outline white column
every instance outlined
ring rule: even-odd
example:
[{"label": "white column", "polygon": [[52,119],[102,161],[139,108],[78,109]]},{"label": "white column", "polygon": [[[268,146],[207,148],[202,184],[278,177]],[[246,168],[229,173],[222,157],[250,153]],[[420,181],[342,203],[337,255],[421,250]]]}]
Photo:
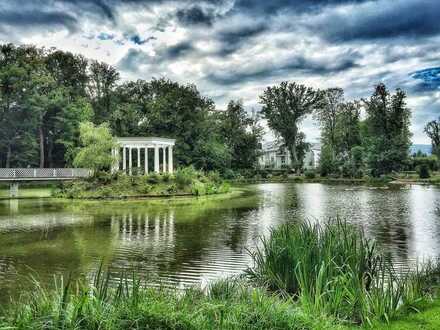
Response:
[{"label": "white column", "polygon": [[156,144],[154,147],[154,171],[157,173],[159,173],[160,169],[159,168],[159,148]]},{"label": "white column", "polygon": [[126,152],[127,150],[125,146],[123,148],[123,159],[122,163],[123,162],[122,166],[124,173],[126,170]]},{"label": "white column", "polygon": [[169,173],[173,173],[173,146],[170,145],[168,148],[168,171]]},{"label": "white column", "polygon": [[148,147],[145,147],[145,152],[144,167],[144,173],[147,174],[148,174]]},{"label": "white column", "polygon": [[137,147],[137,167],[139,171],[141,168],[141,157],[140,152],[141,148],[139,147]]},{"label": "white column", "polygon": [[132,175],[132,147],[127,148],[129,149],[129,175]]},{"label": "white column", "polygon": [[112,173],[114,173],[118,171],[119,169],[119,147],[115,148],[113,148],[112,151],[113,162],[112,169]]},{"label": "white column", "polygon": [[166,153],[166,147],[164,147],[162,148],[163,152],[163,172],[166,173],[167,171],[167,163],[166,158],[167,160]]}]

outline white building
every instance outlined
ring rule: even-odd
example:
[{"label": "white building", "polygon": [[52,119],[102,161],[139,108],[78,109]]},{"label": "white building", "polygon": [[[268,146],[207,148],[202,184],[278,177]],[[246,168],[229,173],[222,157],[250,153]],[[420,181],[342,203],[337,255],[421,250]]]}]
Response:
[{"label": "white building", "polygon": [[[259,165],[261,168],[276,169],[291,168],[291,163],[290,155],[286,147],[281,147],[281,144],[273,141],[263,143],[261,156],[259,158]],[[318,167],[321,150],[321,145],[318,143],[312,143],[309,150],[306,154],[304,160],[304,169],[314,169]]]}]

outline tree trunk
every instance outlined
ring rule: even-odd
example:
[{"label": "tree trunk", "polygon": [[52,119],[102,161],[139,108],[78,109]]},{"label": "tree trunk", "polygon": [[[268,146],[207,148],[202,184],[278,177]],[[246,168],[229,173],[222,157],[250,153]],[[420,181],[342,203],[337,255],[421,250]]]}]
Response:
[{"label": "tree trunk", "polygon": [[11,146],[9,143],[7,147],[6,162],[5,167],[8,168],[10,168],[11,152]]},{"label": "tree trunk", "polygon": [[290,155],[291,161],[291,165],[292,165],[296,173],[297,171],[298,160],[296,146],[296,141],[292,143],[291,142],[288,146],[288,148]]},{"label": "tree trunk", "polygon": [[44,168],[45,158],[44,141],[44,133],[42,125],[40,125],[39,130],[39,135],[40,153],[40,168]]},{"label": "tree trunk", "polygon": [[47,155],[47,160],[50,168],[52,168],[54,167],[53,158],[53,144],[50,139],[48,142]]}]

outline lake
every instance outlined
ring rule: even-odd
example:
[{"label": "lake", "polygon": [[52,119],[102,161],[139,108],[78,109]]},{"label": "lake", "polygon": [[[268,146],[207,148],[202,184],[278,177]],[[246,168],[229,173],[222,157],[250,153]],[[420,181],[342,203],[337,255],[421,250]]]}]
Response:
[{"label": "lake", "polygon": [[391,189],[312,183],[295,184],[287,183],[270,183],[245,186],[242,193],[228,198],[221,196],[164,200],[108,201],[69,201],[52,199],[0,200],[0,301],[28,289],[31,276],[48,285],[54,284],[54,274],[74,277],[92,275],[102,264],[116,282],[122,271],[133,272],[158,280],[165,285],[176,285],[180,287],[192,284],[204,284],[214,279],[241,273],[252,261],[248,253],[257,245],[259,238],[281,223],[307,220],[319,221],[338,216],[362,227],[366,234],[376,240],[379,246],[401,268],[413,267],[418,262],[440,256],[440,190],[435,187],[414,185]]}]

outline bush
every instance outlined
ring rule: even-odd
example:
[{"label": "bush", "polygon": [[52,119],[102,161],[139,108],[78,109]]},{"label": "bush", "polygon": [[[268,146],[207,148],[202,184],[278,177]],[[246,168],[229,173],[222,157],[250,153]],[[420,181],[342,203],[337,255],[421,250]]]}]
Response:
[{"label": "bush", "polygon": [[429,168],[427,164],[421,164],[418,168],[418,174],[421,179],[425,179],[430,178],[430,173]]},{"label": "bush", "polygon": [[176,183],[179,188],[184,188],[190,186],[193,182],[193,181],[197,179],[198,175],[198,172],[193,168],[195,167],[189,166],[191,167],[180,168],[176,171],[175,176]]},{"label": "bush", "polygon": [[151,192],[152,190],[152,186],[148,184],[145,184],[141,186],[138,189],[139,193],[143,194],[147,194]]},{"label": "bush", "polygon": [[147,178],[147,182],[150,184],[155,184],[159,183],[161,178],[160,175],[154,172],[153,172],[149,174],[148,174]]},{"label": "bush", "polygon": [[166,173],[162,173],[161,178],[162,176],[162,181],[165,182],[170,182],[172,178],[172,174],[171,174],[167,172]]},{"label": "bush", "polygon": [[205,184],[199,181],[196,181],[192,183],[191,190],[192,194],[196,196],[202,196],[207,194],[205,193],[207,193]]},{"label": "bush", "polygon": [[236,179],[237,175],[237,173],[233,170],[229,168],[226,168],[223,173],[223,177],[228,180],[231,180]]},{"label": "bush", "polygon": [[306,178],[309,179],[314,179],[316,176],[316,174],[314,170],[306,170],[305,175]]}]

